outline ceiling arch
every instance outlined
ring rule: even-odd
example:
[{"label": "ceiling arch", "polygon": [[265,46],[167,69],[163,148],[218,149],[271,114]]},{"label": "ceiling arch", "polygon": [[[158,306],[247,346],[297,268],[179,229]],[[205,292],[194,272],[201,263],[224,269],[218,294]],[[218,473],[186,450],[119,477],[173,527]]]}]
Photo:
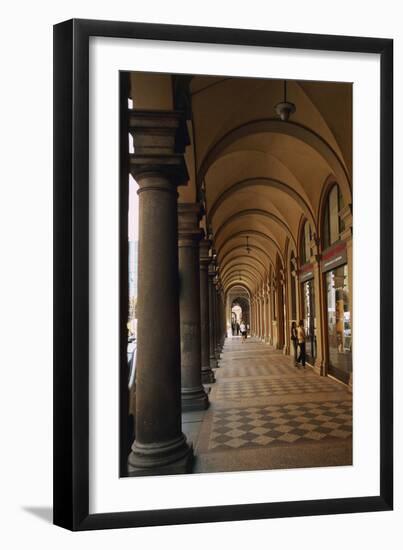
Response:
[{"label": "ceiling arch", "polygon": [[[228,293],[231,288],[236,287],[242,285],[246,288],[248,288],[249,296],[253,295],[253,290],[256,286],[253,284],[251,284],[250,280],[246,279],[240,281],[236,276],[232,276],[232,278],[228,278],[228,279],[225,284],[223,284],[225,296]],[[250,285],[250,288],[246,285]]]},{"label": "ceiling arch", "polygon": [[233,292],[235,297],[237,292],[244,292],[247,294],[249,301],[250,299],[250,291],[246,286],[241,283],[231,283],[227,289],[225,291],[225,297],[229,297],[232,291]]},{"label": "ceiling arch", "polygon": [[[220,257],[219,253],[217,256],[219,260],[219,264],[223,266],[225,265],[225,259],[232,253],[238,250],[246,251],[245,246],[243,245],[237,245],[232,248]],[[257,251],[263,255],[263,257],[267,258],[268,262],[273,265],[273,262],[271,258],[264,249],[251,244],[249,244],[249,248],[253,251]],[[240,254],[236,254],[235,258],[236,257],[247,257],[245,258],[255,257],[252,255]],[[264,263],[261,264],[264,265]]]},{"label": "ceiling arch", "polygon": [[242,253],[237,254],[234,252],[231,257],[227,257],[226,261],[220,265],[220,274],[222,274],[226,267],[234,262],[239,262],[239,264],[243,263],[247,265],[253,265],[259,272],[261,271],[264,273],[268,272],[270,267],[270,266],[274,265],[271,262],[266,264],[260,259],[256,255],[240,254]]},{"label": "ceiling arch", "polygon": [[234,265],[227,265],[221,276],[221,280],[223,284],[224,284],[227,277],[231,275],[242,277],[246,273],[249,277],[255,284],[255,286],[263,279],[263,275],[255,265],[248,263],[241,262]]},{"label": "ceiling arch", "polygon": [[309,220],[314,228],[316,229],[316,224],[312,210],[307,201],[292,187],[283,182],[273,178],[263,177],[252,177],[234,183],[222,193],[218,197],[208,208],[207,217],[207,222],[211,224],[215,214],[225,200],[230,199],[232,195],[242,189],[261,186],[265,188],[270,188],[280,190],[298,204],[302,211]]},{"label": "ceiling arch", "polygon": [[227,270],[223,274],[221,278],[222,283],[224,284],[226,280],[229,276],[236,276],[240,280],[242,280],[242,277],[246,275],[255,285],[262,279],[262,275],[256,267],[250,264],[241,263],[243,264],[229,266]]},{"label": "ceiling arch", "polygon": [[281,250],[277,242],[270,236],[260,231],[255,230],[251,229],[245,229],[236,232],[232,234],[228,237],[219,245],[217,243],[217,252],[223,249],[225,245],[229,243],[230,241],[243,236],[253,236],[258,237],[265,240],[276,249],[276,250],[281,256]]},{"label": "ceiling arch", "polygon": [[347,171],[342,161],[334,150],[324,138],[304,125],[294,122],[288,122],[277,119],[268,118],[257,120],[249,121],[240,126],[231,130],[211,146],[211,147],[201,162],[197,174],[197,185],[200,187],[211,165],[227,150],[236,142],[247,136],[259,134],[268,134],[273,133],[286,135],[304,143],[308,147],[316,151],[327,163],[330,169],[334,174],[342,189],[342,192],[347,201],[351,202],[351,182]]},{"label": "ceiling arch", "polygon": [[224,288],[227,288],[230,281],[237,281],[238,284],[243,284],[248,281],[251,291],[252,290],[257,287],[257,282],[256,275],[247,271],[248,270],[243,270],[243,274],[240,278],[238,271],[231,271],[227,274],[222,282]]},{"label": "ceiling arch", "polygon": [[237,220],[241,217],[246,216],[261,216],[269,219],[276,223],[291,240],[295,243],[295,239],[290,230],[287,224],[280,218],[276,215],[271,212],[265,210],[259,209],[246,209],[232,215],[223,222],[217,229],[214,233],[214,239],[217,239],[225,227]]}]

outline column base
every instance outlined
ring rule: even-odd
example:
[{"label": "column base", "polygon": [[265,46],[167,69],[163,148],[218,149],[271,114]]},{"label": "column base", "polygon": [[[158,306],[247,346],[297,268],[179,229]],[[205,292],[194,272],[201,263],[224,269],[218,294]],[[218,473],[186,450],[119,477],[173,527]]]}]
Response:
[{"label": "column base", "polygon": [[215,377],[214,373],[209,366],[202,368],[202,374],[201,372],[202,379],[202,383],[204,384],[208,384],[215,383],[216,380]]},{"label": "column base", "polygon": [[210,368],[215,369],[219,368],[219,364],[218,361],[220,359],[215,356],[211,357],[210,358]]},{"label": "column base", "polygon": [[177,438],[167,442],[143,444],[135,440],[132,446],[132,450],[128,459],[128,475],[133,476],[166,475],[191,473],[192,469],[194,455],[193,452],[193,445],[189,445],[183,433]]},{"label": "column base", "polygon": [[204,410],[208,408],[210,403],[209,402],[208,396],[202,386],[198,388],[182,389],[181,399],[182,407],[182,412],[187,412],[191,411]]}]

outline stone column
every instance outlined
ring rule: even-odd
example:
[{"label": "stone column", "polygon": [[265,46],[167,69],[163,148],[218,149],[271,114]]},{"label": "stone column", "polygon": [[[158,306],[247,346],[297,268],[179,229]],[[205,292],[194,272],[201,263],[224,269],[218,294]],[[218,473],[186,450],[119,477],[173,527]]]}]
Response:
[{"label": "stone column", "polygon": [[[298,257],[292,258],[292,269],[290,273],[290,277],[291,285],[295,285],[295,297],[296,301],[295,305],[296,315],[296,319],[292,319],[298,324],[300,317],[299,313],[300,311],[300,286],[301,285],[297,284],[298,280],[298,267],[297,269],[298,261]],[[292,316],[290,313],[290,319]]]},{"label": "stone column", "polygon": [[263,287],[260,292],[261,309],[262,327],[261,335],[261,339],[264,343],[265,339],[266,326],[265,315],[265,310],[264,312],[265,304]]},{"label": "stone column", "polygon": [[[341,234],[341,238],[346,242],[346,247],[348,271],[349,302],[350,314],[351,335],[353,336],[353,265],[353,245],[352,212],[351,205],[346,205],[339,214],[344,223],[344,230]],[[353,374],[352,372],[349,381],[349,385],[353,386]]]},{"label": "stone column", "polygon": [[200,303],[201,325],[201,365],[202,383],[215,383],[215,378],[214,373],[211,367],[210,360],[210,327],[209,296],[208,269],[211,259],[209,252],[211,241],[207,239],[203,239],[200,243]]},{"label": "stone column", "polygon": [[283,329],[283,353],[288,355],[290,352],[290,334],[289,311],[289,306],[288,308],[289,299],[287,279],[287,270],[287,268],[280,269],[281,284],[282,300],[282,307]]},{"label": "stone column", "polygon": [[136,375],[136,436],[129,459],[129,475],[146,475],[187,473],[191,468],[193,452],[182,432],[181,421],[179,303],[177,225],[177,185],[187,183],[188,176],[183,155],[176,152],[174,146],[178,133],[183,126],[179,112],[133,112],[129,120],[129,127],[133,135],[136,153],[130,157],[130,170],[139,185],[139,258],[137,315],[138,320]]},{"label": "stone column", "polygon": [[253,307],[254,325],[254,337],[256,337],[258,332],[258,328],[257,311],[257,304],[256,297],[254,294],[253,299]]},{"label": "stone column", "polygon": [[352,224],[353,223],[351,205],[346,205],[339,214],[344,223],[344,230],[341,234],[341,238],[346,242],[346,250],[347,256],[348,274],[349,300],[350,313],[350,317],[351,331],[353,331],[353,241],[352,237],[353,233]]},{"label": "stone column", "polygon": [[262,293],[263,309],[264,332],[264,343],[268,343],[268,329],[267,308],[267,294],[265,286],[264,285]]},{"label": "stone column", "polygon": [[271,296],[272,302],[271,306],[272,310],[272,331],[273,345],[275,349],[279,349],[278,332],[278,305],[277,286],[277,282],[276,277],[273,277],[271,285]]},{"label": "stone column", "polygon": [[257,329],[256,314],[256,300],[254,295],[252,299],[253,309],[253,336],[256,336]]},{"label": "stone column", "polygon": [[325,375],[325,364],[324,351],[327,339],[327,337],[324,333],[325,327],[324,323],[325,315],[325,311],[322,287],[320,263],[321,258],[318,254],[312,263],[313,265],[314,281],[315,303],[315,318],[316,322],[315,326],[316,342],[316,351],[315,366],[318,370],[318,374]]},{"label": "stone column", "polygon": [[201,208],[198,203],[179,203],[178,208],[178,219],[179,223],[178,232],[179,262],[180,295],[179,299],[180,309],[181,362],[182,394],[182,411],[205,410],[209,404],[207,395],[203,387],[201,377],[201,341],[200,288],[199,242],[203,236],[203,232],[199,227]]},{"label": "stone column", "polygon": [[253,336],[254,332],[254,314],[253,303],[253,299],[251,295],[249,308],[250,324],[250,335]]},{"label": "stone column", "polygon": [[260,341],[263,337],[263,315],[262,300],[262,296],[259,291],[257,298],[258,302],[259,318],[259,339]]},{"label": "stone column", "polygon": [[315,363],[314,365],[320,375],[325,375],[327,370],[325,356],[325,352],[327,340],[327,328],[325,325],[326,314],[327,315],[323,289],[321,267],[321,255],[319,249],[319,241],[314,234],[311,243],[311,249],[313,253],[310,259],[313,267],[314,281],[315,307],[315,314],[316,354]]},{"label": "stone column", "polygon": [[226,312],[225,301],[225,297],[222,285],[221,283],[220,288],[220,292],[219,297],[220,295],[221,313],[221,350],[222,352],[224,346],[226,335]]},{"label": "stone column", "polygon": [[273,346],[273,334],[272,313],[272,305],[271,286],[269,280],[267,283],[267,306],[268,320],[269,334],[269,338],[268,343]]},{"label": "stone column", "polygon": [[209,350],[210,368],[218,368],[217,360],[215,352],[215,306],[214,295],[215,293],[214,280],[216,273],[214,264],[210,263],[208,270],[208,280],[209,302],[209,310],[210,314],[209,323]]},{"label": "stone column", "polygon": [[224,294],[221,282],[220,283],[219,292],[218,297],[219,295],[219,302],[220,308],[219,306],[220,324],[220,346],[221,352],[222,352],[224,345],[226,334],[226,311],[224,298]]},{"label": "stone column", "polygon": [[218,276],[216,275],[214,282],[214,317],[215,339],[215,355],[218,362],[220,360],[221,348],[221,336],[220,338],[221,328],[220,312],[219,310],[220,306],[219,302],[218,281]]},{"label": "stone column", "polygon": [[221,354],[223,345],[222,334],[222,302],[220,288],[220,284],[218,280],[216,287],[217,312],[217,350],[219,354]]}]

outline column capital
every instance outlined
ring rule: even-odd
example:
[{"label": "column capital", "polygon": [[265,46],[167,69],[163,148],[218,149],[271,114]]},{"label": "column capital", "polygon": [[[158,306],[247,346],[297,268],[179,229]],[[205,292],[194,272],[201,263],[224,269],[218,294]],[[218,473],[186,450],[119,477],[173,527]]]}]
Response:
[{"label": "column capital", "polygon": [[271,284],[269,278],[266,282],[267,295],[268,294],[270,294],[271,290]]},{"label": "column capital", "polygon": [[212,260],[209,265],[208,270],[208,275],[211,280],[211,282],[213,282],[216,275],[216,267],[214,261],[215,260]]},{"label": "column capital", "polygon": [[204,230],[199,227],[199,224],[203,211],[200,203],[178,203],[178,231],[179,245],[184,244],[187,242],[192,242],[192,243],[200,241],[204,236]]},{"label": "column capital", "polygon": [[133,137],[135,153],[130,155],[129,171],[142,188],[142,179],[163,175],[176,186],[186,184],[189,178],[185,160],[183,154],[185,146],[189,143],[186,123],[183,112],[177,111],[148,111],[130,110],[129,115],[129,131]]},{"label": "column capital", "polygon": [[209,254],[210,249],[211,245],[211,241],[207,238],[203,238],[200,242],[199,244],[200,258],[200,265],[204,267],[207,267],[212,262],[212,258]]},{"label": "column capital", "polygon": [[217,274],[215,281],[214,280],[214,285],[215,287],[217,292],[221,292],[220,291],[222,288],[222,284],[220,279],[218,275]]},{"label": "column capital", "polygon": [[286,285],[285,284],[287,273],[285,268],[280,268],[279,272],[280,278],[279,276],[280,281],[279,281],[282,286]]}]

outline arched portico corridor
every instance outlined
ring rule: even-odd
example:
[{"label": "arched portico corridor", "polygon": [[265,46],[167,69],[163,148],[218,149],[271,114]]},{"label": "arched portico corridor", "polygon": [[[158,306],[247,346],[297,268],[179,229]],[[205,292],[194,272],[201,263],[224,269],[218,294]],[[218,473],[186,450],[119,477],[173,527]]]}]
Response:
[{"label": "arched portico corridor", "polygon": [[226,338],[219,367],[216,371],[216,383],[211,386],[209,410],[203,412],[185,413],[183,420],[184,431],[193,443],[195,452],[194,473],[342,465],[352,464],[352,408],[351,393],[346,386],[328,377],[319,377],[308,367],[304,370],[295,367],[291,358],[253,338],[249,338],[243,344],[240,337]]},{"label": "arched portico corridor", "polygon": [[[122,207],[121,304],[121,474],[133,476],[352,464],[353,308],[352,83],[166,74],[134,72],[121,75],[121,203]],[[136,356],[128,370],[126,356],[135,342]],[[293,362],[298,359],[307,370],[297,370]],[[242,343],[239,333],[249,336]]]}]

